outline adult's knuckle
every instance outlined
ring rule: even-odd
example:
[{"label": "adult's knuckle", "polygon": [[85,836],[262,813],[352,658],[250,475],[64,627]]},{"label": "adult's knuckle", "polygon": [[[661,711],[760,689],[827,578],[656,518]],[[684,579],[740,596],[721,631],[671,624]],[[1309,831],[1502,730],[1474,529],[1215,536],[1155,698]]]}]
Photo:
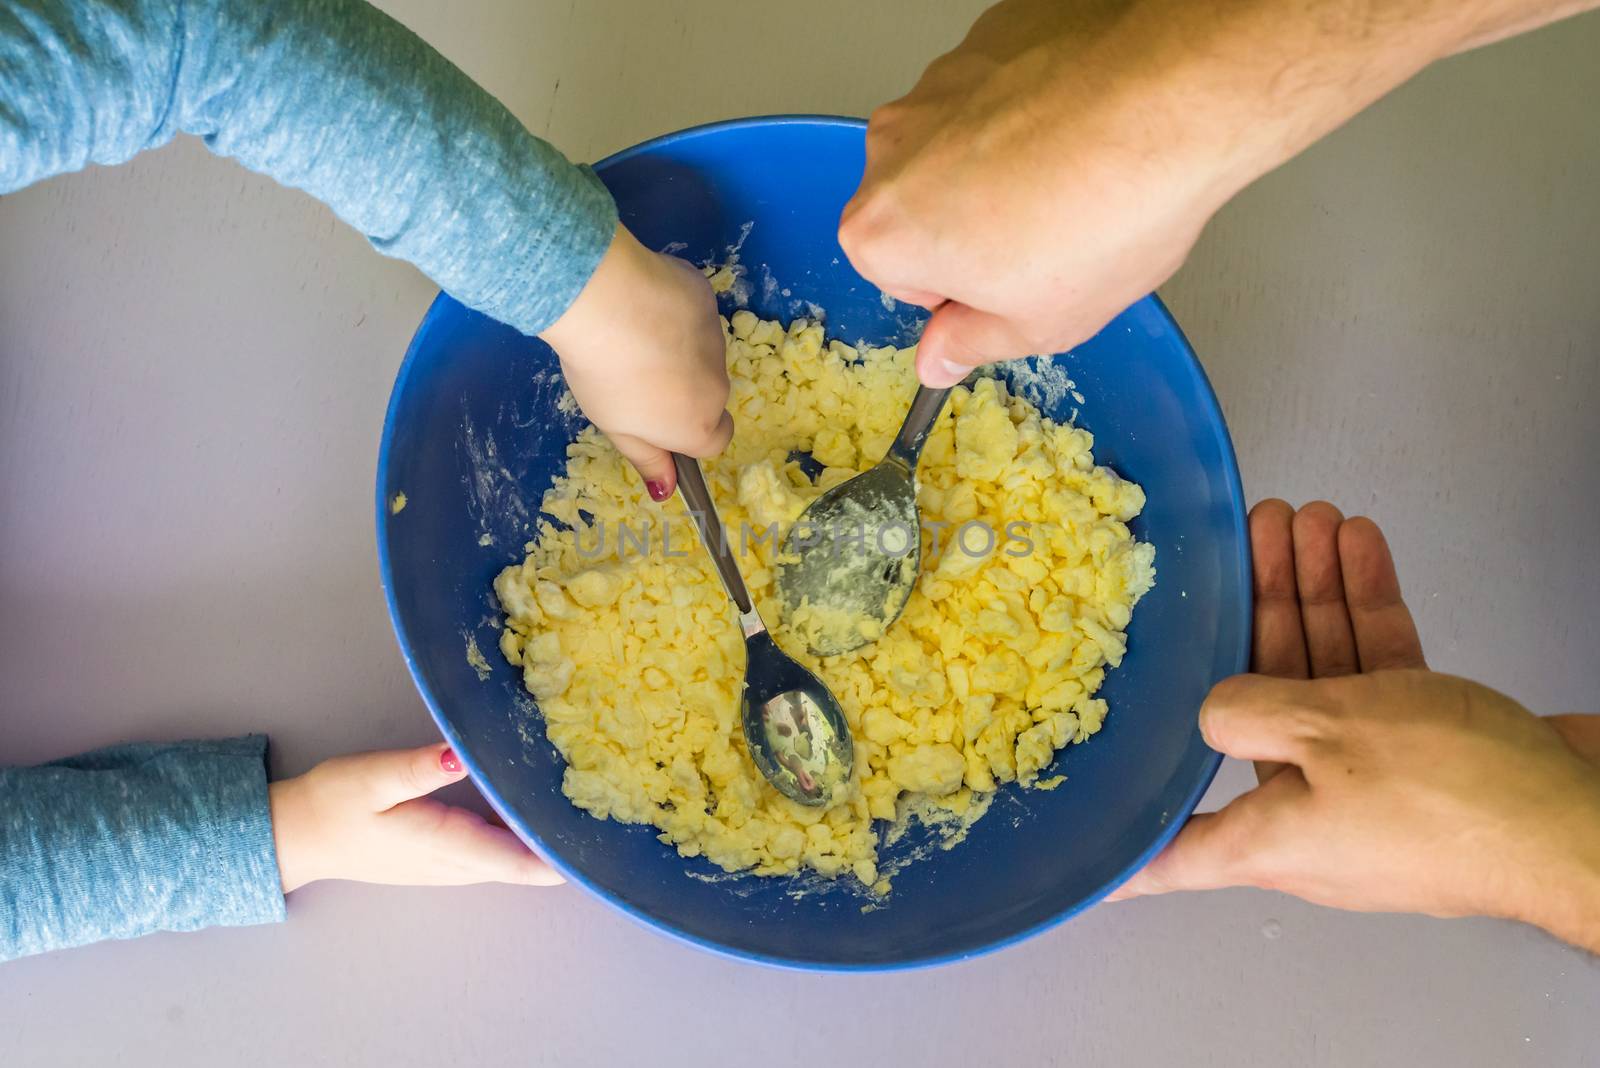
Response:
[{"label": "adult's knuckle", "polygon": [[1198,725],[1202,737],[1210,747],[1223,752],[1229,748],[1233,735],[1234,710],[1224,702],[1218,700],[1214,690],[1212,695],[1201,707],[1198,719]]},{"label": "adult's knuckle", "polygon": [[1338,734],[1328,709],[1312,702],[1294,702],[1279,710],[1278,717],[1285,733],[1302,749],[1319,747],[1337,739]]},{"label": "adult's knuckle", "polygon": [[1255,883],[1263,876],[1262,852],[1259,846],[1259,837],[1257,833],[1260,822],[1257,818],[1238,821],[1234,832],[1228,835],[1221,844],[1220,851],[1224,870],[1232,875],[1236,881]]},{"label": "adult's knuckle", "polygon": [[869,144],[881,141],[899,123],[906,111],[906,106],[903,100],[897,99],[877,105],[868,115],[867,138]]},{"label": "adult's knuckle", "polygon": [[878,190],[865,188],[845,206],[839,228],[840,245],[858,268],[874,263],[883,252],[880,240],[884,230],[883,219],[886,212],[884,205],[886,195]]},{"label": "adult's knuckle", "polygon": [[1215,683],[1202,704],[1200,716],[1202,723],[1220,724],[1253,693],[1258,683],[1257,679],[1248,675],[1235,675],[1223,679]]}]

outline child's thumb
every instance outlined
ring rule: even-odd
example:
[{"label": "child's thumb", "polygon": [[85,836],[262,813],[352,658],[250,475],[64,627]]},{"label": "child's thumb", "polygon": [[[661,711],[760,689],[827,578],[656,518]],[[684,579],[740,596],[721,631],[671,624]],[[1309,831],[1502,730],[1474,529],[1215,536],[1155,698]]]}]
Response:
[{"label": "child's thumb", "polygon": [[376,807],[385,810],[408,800],[424,796],[465,777],[466,771],[460,759],[447,743],[436,743],[415,749],[386,751],[367,754],[369,793]]}]

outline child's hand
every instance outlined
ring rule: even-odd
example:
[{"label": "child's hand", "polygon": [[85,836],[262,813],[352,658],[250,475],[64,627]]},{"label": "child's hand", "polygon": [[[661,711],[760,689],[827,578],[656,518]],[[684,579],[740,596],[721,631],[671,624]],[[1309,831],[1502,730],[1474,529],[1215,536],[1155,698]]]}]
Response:
[{"label": "child's hand", "polygon": [[477,814],[423,796],[465,777],[466,772],[448,745],[438,743],[417,749],[373,752],[329,759],[300,776],[269,785],[271,814],[283,892],[288,893],[316,879],[339,879],[403,885],[461,885],[486,881],[552,886],[564,880],[543,861],[528,850],[510,830],[490,824]]},{"label": "child's hand", "polygon": [[733,423],[726,409],[730,386],[725,361],[725,344],[712,291],[704,276],[685,261],[648,251],[620,224],[609,250],[574,304],[542,336],[558,352],[567,382],[584,413],[640,472],[653,499],[666,500],[676,487],[669,451],[705,458],[720,452],[732,437]]}]

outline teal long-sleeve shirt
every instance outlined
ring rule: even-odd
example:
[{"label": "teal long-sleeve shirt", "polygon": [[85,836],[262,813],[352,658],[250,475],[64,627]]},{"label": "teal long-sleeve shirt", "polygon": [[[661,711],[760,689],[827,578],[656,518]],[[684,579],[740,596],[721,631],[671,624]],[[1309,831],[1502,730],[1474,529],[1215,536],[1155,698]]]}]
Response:
[{"label": "teal long-sleeve shirt", "polygon": [[[118,164],[183,132],[199,136],[213,150],[322,200],[384,253],[411,261],[460,301],[527,333],[539,333],[568,307],[602,258],[617,224],[615,205],[594,176],[527,132],[509,112],[414,34],[360,0],[0,0],[0,195],[88,164]],[[43,767],[0,769],[0,960],[111,937],[278,920],[283,914],[267,804],[263,738],[225,742],[123,747]]]}]

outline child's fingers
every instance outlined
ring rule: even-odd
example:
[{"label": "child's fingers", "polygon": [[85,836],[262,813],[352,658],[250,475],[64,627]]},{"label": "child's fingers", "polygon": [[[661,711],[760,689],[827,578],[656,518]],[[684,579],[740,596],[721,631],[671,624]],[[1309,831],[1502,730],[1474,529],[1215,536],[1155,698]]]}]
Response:
[{"label": "child's fingers", "polygon": [[611,433],[608,437],[621,454],[638,470],[653,501],[661,502],[670,498],[676,487],[676,474],[670,452],[629,434]]},{"label": "child's fingers", "polygon": [[410,857],[410,868],[391,881],[417,885],[466,885],[488,882],[546,886],[562,884],[563,878],[508,829],[491,824],[476,812],[426,799],[407,801],[380,817],[391,822],[389,853],[396,858]]},{"label": "child's fingers", "polygon": [[485,880],[523,885],[552,886],[564,884],[564,878],[541,858],[526,847],[512,831],[484,822],[475,829],[472,842],[466,843]]}]

